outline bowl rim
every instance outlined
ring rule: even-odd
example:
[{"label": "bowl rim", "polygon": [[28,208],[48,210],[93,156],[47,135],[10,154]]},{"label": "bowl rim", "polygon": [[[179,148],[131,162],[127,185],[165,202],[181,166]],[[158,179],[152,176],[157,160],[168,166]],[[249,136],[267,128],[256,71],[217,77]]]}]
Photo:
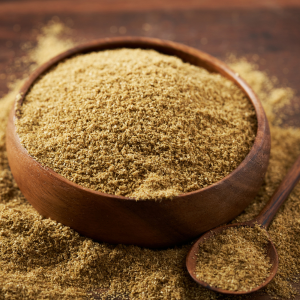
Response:
[{"label": "bowl rim", "polygon": [[[250,161],[255,157],[255,152],[263,146],[265,132],[268,132],[268,121],[265,113],[262,104],[252,89],[241,77],[222,61],[204,52],[192,47],[176,42],[155,38],[126,36],[124,37],[118,37],[98,39],[90,42],[78,45],[57,55],[40,66],[33,72],[22,86],[17,94],[13,108],[13,128],[19,145],[24,153],[36,162],[38,166],[60,181],[76,189],[96,195],[109,198],[126,201],[159,201],[174,200],[192,196],[216,187],[237,173]],[[218,71],[213,70],[214,73],[220,74],[235,83],[245,94],[254,107],[257,121],[257,129],[254,142],[249,152],[240,164],[231,172],[220,180],[206,187],[192,191],[187,193],[183,193],[171,198],[151,199],[143,199],[137,200],[133,198],[105,193],[81,186],[64,177],[49,167],[43,165],[33,157],[29,153],[26,148],[22,145],[16,129],[15,120],[18,118],[17,113],[20,109],[25,98],[31,87],[37,80],[54,66],[64,60],[76,55],[119,48],[146,49],[153,49],[160,53],[167,53],[156,49],[158,48],[170,50],[170,52],[179,52],[193,57],[204,62],[207,66],[207,70],[211,73],[210,66]],[[175,56],[177,54],[166,54]],[[136,44],[140,44],[137,48]],[[185,63],[185,60],[180,57]],[[193,65],[195,64],[188,62]]]}]

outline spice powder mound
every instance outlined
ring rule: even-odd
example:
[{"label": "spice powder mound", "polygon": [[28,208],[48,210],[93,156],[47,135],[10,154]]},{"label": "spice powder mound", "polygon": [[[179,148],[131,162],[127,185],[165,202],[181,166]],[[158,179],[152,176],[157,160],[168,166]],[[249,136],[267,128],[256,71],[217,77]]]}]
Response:
[{"label": "spice powder mound", "polygon": [[271,265],[269,257],[267,255],[267,250],[268,238],[265,230],[257,225],[254,227],[230,227],[208,239],[199,245],[199,251],[197,254],[196,277],[212,286],[226,290],[235,291],[249,291],[261,285],[270,274]]},{"label": "spice powder mound", "polygon": [[21,142],[31,155],[43,164],[70,180],[82,186],[110,194],[121,195],[138,199],[152,199],[171,198],[180,194],[203,188],[223,178],[237,167],[248,153],[254,142],[257,126],[254,108],[243,92],[232,82],[218,74],[211,73],[201,68],[183,62],[178,58],[161,54],[152,50],[130,49],[117,49],[81,55],[65,60],[40,78],[33,86],[26,96],[21,109],[20,118],[16,123]]}]

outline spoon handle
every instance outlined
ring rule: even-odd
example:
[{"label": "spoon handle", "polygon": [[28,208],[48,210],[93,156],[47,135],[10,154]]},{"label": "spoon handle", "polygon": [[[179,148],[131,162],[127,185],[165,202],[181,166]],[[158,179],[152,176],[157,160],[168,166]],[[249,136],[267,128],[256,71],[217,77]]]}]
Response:
[{"label": "spoon handle", "polygon": [[264,208],[260,213],[253,221],[261,225],[262,227],[267,228],[270,224],[273,218],[290,193],[298,182],[300,178],[300,155],[296,161],[286,175],[283,180],[270,199]]}]

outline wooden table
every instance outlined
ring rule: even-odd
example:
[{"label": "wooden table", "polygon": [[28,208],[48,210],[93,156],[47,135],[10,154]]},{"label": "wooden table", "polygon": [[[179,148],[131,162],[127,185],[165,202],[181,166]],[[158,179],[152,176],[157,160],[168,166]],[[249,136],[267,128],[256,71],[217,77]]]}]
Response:
[{"label": "wooden table", "polygon": [[[86,40],[123,35],[156,37],[163,39],[173,40],[205,51],[221,59],[225,59],[228,52],[251,59],[255,53],[259,55],[258,63],[260,68],[276,76],[281,84],[286,84],[296,90],[295,102],[300,100],[300,0],[250,0],[246,1],[238,0],[154,0],[150,1],[136,0],[94,0],[90,1],[74,0],[35,1],[31,0],[1,0],[0,5],[0,96],[7,92],[6,79],[12,76],[21,77],[23,70],[21,65],[18,69],[12,68],[15,58],[26,54],[20,47],[25,42],[35,40],[31,30],[47,23],[54,16],[58,16],[61,21],[72,25],[73,30],[72,35],[75,40]],[[300,114],[289,120],[290,124],[300,125]],[[250,299],[271,299],[266,295],[257,294]]]}]

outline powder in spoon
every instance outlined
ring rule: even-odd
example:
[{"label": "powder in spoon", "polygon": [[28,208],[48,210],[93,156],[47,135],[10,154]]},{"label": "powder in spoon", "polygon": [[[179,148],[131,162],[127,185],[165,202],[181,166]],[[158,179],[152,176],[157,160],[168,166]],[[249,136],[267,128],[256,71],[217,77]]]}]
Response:
[{"label": "powder in spoon", "polygon": [[36,82],[26,96],[17,125],[17,130],[22,144],[34,158],[68,179],[85,187],[111,194],[121,195],[138,199],[153,199],[168,198],[205,187],[221,179],[235,169],[247,155],[255,138],[257,123],[254,108],[243,92],[232,82],[218,74],[210,73],[204,69],[183,62],[178,58],[161,54],[152,50],[130,49],[118,49],[80,55],[61,62]]},{"label": "powder in spoon", "polygon": [[268,238],[265,230],[256,225],[255,227],[230,227],[218,234],[213,235],[213,237],[209,238],[199,245],[199,252],[197,255],[197,262],[195,272],[198,279],[203,281],[214,287],[220,288],[225,290],[234,291],[249,291],[261,285],[270,274],[271,265],[269,257],[267,255],[267,250]]}]

